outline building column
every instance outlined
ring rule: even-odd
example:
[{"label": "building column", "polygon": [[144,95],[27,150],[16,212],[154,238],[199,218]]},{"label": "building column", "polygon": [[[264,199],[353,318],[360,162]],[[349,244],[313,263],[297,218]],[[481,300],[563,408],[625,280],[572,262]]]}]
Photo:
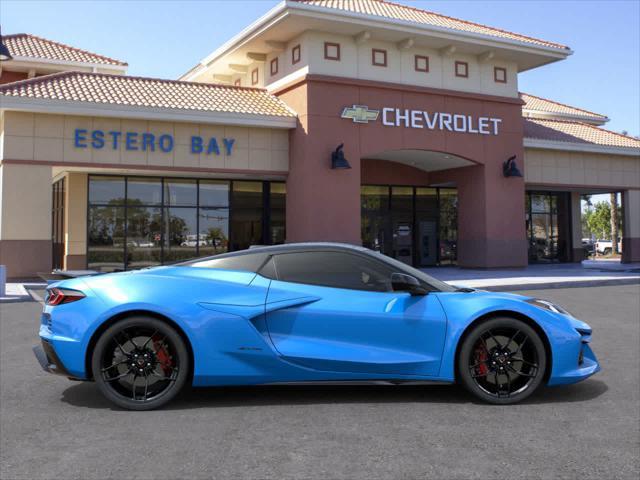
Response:
[{"label": "building column", "polygon": [[52,264],[51,218],[51,188],[52,174],[51,167],[43,166],[11,164],[3,163],[0,167],[0,264],[6,265],[8,279],[24,279],[36,277],[38,272],[50,272]]},{"label": "building column", "polygon": [[624,236],[622,240],[622,263],[640,262],[640,190],[628,190],[623,192],[622,197],[624,216]]},{"label": "building column", "polygon": [[582,215],[581,210],[581,194],[578,192],[571,192],[570,208],[571,214],[571,227],[572,235],[570,257],[570,261],[578,263],[585,259],[584,249],[582,246],[582,228],[581,219]]},{"label": "building column", "polygon": [[87,210],[88,176],[86,173],[74,173],[67,173],[66,179],[65,192],[65,238],[64,269],[69,270],[81,270],[87,268],[86,247],[87,249]]},{"label": "building column", "polygon": [[457,169],[456,180],[458,191],[458,266],[465,268],[503,268],[524,267],[528,264],[525,213],[525,191],[523,178],[519,177],[504,178],[501,171],[493,165],[485,166],[479,165]]}]

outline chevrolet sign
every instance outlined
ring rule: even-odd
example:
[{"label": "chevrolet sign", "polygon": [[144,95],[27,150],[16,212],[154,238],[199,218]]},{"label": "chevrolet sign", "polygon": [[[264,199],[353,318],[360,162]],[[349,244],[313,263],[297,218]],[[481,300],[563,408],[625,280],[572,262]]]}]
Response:
[{"label": "chevrolet sign", "polygon": [[350,119],[355,123],[366,123],[377,120],[379,114],[379,110],[371,110],[366,106],[358,105],[354,105],[351,107],[345,107],[342,112],[341,118]]},{"label": "chevrolet sign", "polygon": [[[419,129],[436,130],[485,135],[498,135],[502,119],[491,117],[476,117],[472,115],[442,112],[430,112],[419,110],[414,110],[386,107],[382,109],[382,125],[390,127],[401,127]],[[367,123],[377,120],[380,114],[380,110],[374,110],[362,105],[355,105],[343,109],[341,118],[350,119],[355,123]]]}]

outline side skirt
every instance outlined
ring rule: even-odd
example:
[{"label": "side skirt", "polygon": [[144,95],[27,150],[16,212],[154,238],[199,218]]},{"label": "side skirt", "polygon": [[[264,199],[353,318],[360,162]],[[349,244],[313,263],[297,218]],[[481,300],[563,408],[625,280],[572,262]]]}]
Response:
[{"label": "side skirt", "polygon": [[348,380],[346,381],[315,381],[281,382],[270,382],[262,384],[264,385],[333,385],[337,386],[342,385],[450,385],[455,382],[443,381],[435,381],[403,380]]}]

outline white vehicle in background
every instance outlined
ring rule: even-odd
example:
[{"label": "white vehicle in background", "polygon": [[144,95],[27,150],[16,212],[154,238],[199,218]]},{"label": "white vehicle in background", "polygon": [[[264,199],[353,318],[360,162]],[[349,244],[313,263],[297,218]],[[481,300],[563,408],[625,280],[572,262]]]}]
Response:
[{"label": "white vehicle in background", "polygon": [[181,242],[181,246],[186,247],[195,247],[196,245],[201,246],[208,246],[208,238],[207,234],[198,234],[200,235],[191,234],[186,236],[185,241]]},{"label": "white vehicle in background", "polygon": [[[613,245],[611,240],[597,240],[595,243],[595,250],[597,254],[608,255],[612,253],[613,249]],[[618,252],[621,253],[622,251],[622,243],[620,239],[618,239]]]}]

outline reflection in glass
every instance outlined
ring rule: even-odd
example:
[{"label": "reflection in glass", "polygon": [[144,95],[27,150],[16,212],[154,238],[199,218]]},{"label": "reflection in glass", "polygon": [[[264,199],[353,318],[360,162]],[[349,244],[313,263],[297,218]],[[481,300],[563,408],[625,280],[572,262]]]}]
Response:
[{"label": "reflection in glass", "polygon": [[458,197],[456,189],[440,189],[439,194],[439,224],[440,264],[457,264],[458,213]]},{"label": "reflection in glass", "polygon": [[416,188],[415,208],[416,230],[416,250],[417,256],[416,260],[419,266],[430,266],[435,265],[438,261],[438,191],[434,188]]},{"label": "reflection in glass", "polygon": [[389,255],[390,244],[386,240],[390,238],[389,225],[387,214],[389,207],[389,187],[385,186],[361,186],[361,233],[364,247]]},{"label": "reflection in glass", "polygon": [[162,198],[162,184],[160,179],[148,178],[129,178],[127,181],[127,203],[137,205],[160,205]]},{"label": "reflection in glass", "polygon": [[229,221],[229,214],[228,209],[199,208],[199,218],[200,244],[199,251],[200,256],[208,256],[226,252],[228,251]]},{"label": "reflection in glass", "polygon": [[164,206],[197,206],[197,180],[165,180],[164,185]]},{"label": "reflection in glass", "polygon": [[252,245],[258,245],[263,243],[263,233],[262,229],[263,211],[263,197],[262,182],[256,182],[234,181],[232,193],[231,232],[232,232],[231,247],[234,251],[248,248]]},{"label": "reflection in glass", "polygon": [[125,181],[123,177],[91,176],[89,178],[89,204],[102,204],[115,205],[124,203],[125,195]]},{"label": "reflection in glass", "polygon": [[161,260],[162,218],[162,212],[160,208],[144,207],[137,207],[129,206],[127,210],[127,268],[140,268],[160,264]]},{"label": "reflection in glass", "polygon": [[197,234],[197,208],[165,208],[164,225],[164,243],[163,262],[172,262],[189,259],[197,256],[197,247],[203,244],[205,240],[199,240]]},{"label": "reflection in glass", "polygon": [[283,183],[274,183],[276,182],[270,184],[270,244],[281,244],[285,242],[286,236],[285,224],[286,216],[286,185]]},{"label": "reflection in glass", "polygon": [[88,247],[87,250],[87,265],[89,269],[101,271],[116,271],[124,269],[124,207],[91,206],[89,210]]},{"label": "reflection in glass", "polygon": [[229,203],[229,181],[207,180],[200,180],[199,201],[200,206],[215,207],[228,207]]}]

